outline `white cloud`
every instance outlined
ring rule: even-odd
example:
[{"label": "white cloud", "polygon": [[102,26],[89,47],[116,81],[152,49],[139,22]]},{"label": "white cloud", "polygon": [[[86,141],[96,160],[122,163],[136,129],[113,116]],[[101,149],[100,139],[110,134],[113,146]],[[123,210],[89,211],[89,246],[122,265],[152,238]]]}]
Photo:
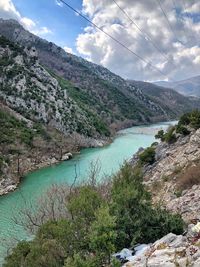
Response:
[{"label": "white cloud", "polygon": [[0,17],[5,19],[9,18],[18,19],[21,17],[19,12],[16,9],[14,5],[11,0],[0,0]]},{"label": "white cloud", "polygon": [[189,3],[189,5],[187,5],[185,10],[183,11],[196,14],[200,13],[200,2],[199,1],[197,2]]},{"label": "white cloud", "polygon": [[74,54],[73,49],[69,47],[66,46],[62,48],[68,53],[73,54]]},{"label": "white cloud", "polygon": [[[122,7],[140,28],[142,33],[134,25],[119,9],[112,0],[83,0],[83,12],[89,16],[91,20],[105,31],[120,41],[130,49],[156,66],[161,72],[165,73],[167,77],[163,76],[154,70],[111,39],[103,33],[92,27],[87,27],[83,33],[78,36],[76,44],[78,52],[93,62],[101,64],[116,73],[130,79],[154,80],[165,79],[181,79],[186,77],[200,74],[200,64],[199,60],[200,54],[200,50],[197,36],[200,36],[200,23],[194,22],[191,16],[187,16],[183,13],[178,16],[174,7],[172,1],[165,0],[161,1],[163,7],[170,21],[173,31],[172,32],[160,8],[155,1],[150,1],[142,0],[138,1],[128,0],[116,0],[118,4]],[[199,0],[186,1],[186,7],[187,12],[195,12],[199,10]],[[149,35],[155,44],[163,54],[160,53],[151,43],[146,41],[142,35],[146,33]],[[176,1],[179,5],[178,7],[185,13],[184,9],[180,2]]]},{"label": "white cloud", "polygon": [[53,32],[51,30],[44,26],[45,27],[40,27],[32,30],[33,33],[37,35],[41,35],[52,34]]},{"label": "white cloud", "polygon": [[26,29],[35,34],[40,36],[44,36],[48,34],[51,34],[52,32],[51,30],[44,26],[39,26],[37,22],[35,22],[29,18],[25,17],[23,17],[20,13],[15,7],[12,1],[13,0],[0,0],[0,17],[4,19],[15,19],[19,21]]},{"label": "white cloud", "polygon": [[23,25],[24,27],[29,29],[35,27],[36,25],[36,23],[32,20],[26,17],[24,17],[20,19],[20,21]]}]

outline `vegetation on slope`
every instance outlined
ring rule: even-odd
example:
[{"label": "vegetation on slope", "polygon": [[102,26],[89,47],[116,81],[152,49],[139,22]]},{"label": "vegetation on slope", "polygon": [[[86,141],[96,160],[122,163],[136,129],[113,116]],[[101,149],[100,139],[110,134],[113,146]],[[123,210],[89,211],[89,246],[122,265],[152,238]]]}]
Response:
[{"label": "vegetation on slope", "polygon": [[95,183],[89,183],[75,188],[67,194],[65,199],[66,203],[67,215],[63,218],[49,221],[40,226],[35,237],[32,241],[21,241],[13,250],[11,255],[7,257],[4,267],[19,267],[24,266],[41,267],[57,267],[62,266],[69,267],[74,267],[83,266],[87,267],[106,266],[120,266],[118,262],[113,262],[111,255],[116,251],[125,247],[129,247],[139,242],[152,242],[171,231],[179,235],[183,230],[183,223],[181,219],[178,215],[172,215],[159,207],[153,208],[150,194],[146,191],[142,182],[142,175],[137,169],[133,169],[130,165],[125,164],[121,169],[119,173],[113,177],[112,183],[103,185],[95,186]]},{"label": "vegetation on slope", "polygon": [[[74,55],[67,53],[61,48],[52,43],[42,39],[28,32],[19,24],[12,20],[1,20],[0,33],[15,42],[18,41],[21,45],[26,46],[35,47],[38,52],[38,57],[42,65],[54,72],[57,75],[71,82],[79,91],[77,97],[77,91],[74,96],[76,99],[80,97],[82,102],[87,105],[88,98],[85,103],[84,95],[89,96],[90,100],[89,101],[93,106],[92,108],[93,114],[102,120],[104,124],[108,127],[111,125],[118,129],[123,126],[134,124],[153,122],[175,118],[183,111],[189,110],[194,107],[193,102],[183,97],[179,101],[177,97],[182,97],[175,93],[170,94],[170,100],[169,102],[167,93],[164,98],[154,97],[142,92],[143,86],[135,81],[131,83],[114,74],[105,68],[92,63]],[[17,40],[14,32],[18,30]],[[150,86],[156,88],[156,86],[152,85]]]},{"label": "vegetation on slope", "polygon": [[13,44],[8,40],[3,37],[0,37],[0,45],[3,49],[0,54],[1,68],[1,72],[0,95],[2,100],[13,109],[27,118],[31,120],[39,122],[46,125],[50,125],[68,135],[74,132],[93,137],[102,136],[109,136],[110,132],[107,125],[103,122],[102,118],[89,107],[95,104],[88,100],[92,98],[83,93],[79,94],[78,89],[70,83],[56,76],[57,80],[48,73],[38,62],[37,54],[35,50],[31,48],[23,48]]},{"label": "vegetation on slope", "polygon": [[200,111],[198,110],[193,110],[192,112],[186,113],[181,116],[179,121],[177,125],[175,126],[169,127],[165,134],[163,130],[159,130],[157,134],[155,136],[156,139],[161,139],[161,141],[169,143],[173,143],[176,142],[178,134],[185,136],[189,134],[192,130],[192,129],[196,130],[200,128]]}]

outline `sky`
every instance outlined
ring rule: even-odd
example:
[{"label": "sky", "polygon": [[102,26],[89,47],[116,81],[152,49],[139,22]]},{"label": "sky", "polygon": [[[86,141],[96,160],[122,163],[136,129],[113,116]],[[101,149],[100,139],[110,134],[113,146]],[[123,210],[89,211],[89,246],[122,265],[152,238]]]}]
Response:
[{"label": "sky", "polygon": [[200,75],[200,0],[64,0],[88,18],[105,32],[120,42],[122,46],[69,9],[58,0],[0,0],[0,17],[5,19],[9,18],[13,18],[19,21],[26,29],[43,38],[53,42],[62,47],[68,52],[81,56],[88,60],[101,65],[109,69],[115,73],[127,79],[150,81],[165,80],[173,81],[186,79],[193,76]]}]

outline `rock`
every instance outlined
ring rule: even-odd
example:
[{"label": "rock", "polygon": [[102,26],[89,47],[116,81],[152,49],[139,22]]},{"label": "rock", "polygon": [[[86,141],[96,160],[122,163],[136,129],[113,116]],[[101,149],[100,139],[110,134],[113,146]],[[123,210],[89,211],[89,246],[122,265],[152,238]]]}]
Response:
[{"label": "rock", "polygon": [[154,245],[156,248],[160,246],[161,244],[165,244],[168,245],[174,241],[175,239],[176,241],[177,236],[175,234],[171,233],[169,233],[169,234],[165,236],[159,240],[154,243]]},{"label": "rock", "polygon": [[[187,266],[196,267],[200,267],[199,262],[200,264],[200,247],[193,244],[193,241],[185,236],[169,233],[169,234],[158,240],[153,244],[146,249],[143,253],[138,256],[137,255],[132,257],[129,262],[124,265],[126,267],[184,267],[189,267]],[[195,240],[199,238],[200,239],[197,235]]]},{"label": "rock", "polygon": [[[177,213],[181,214],[184,220],[188,223],[193,219],[200,219],[200,185],[193,185],[191,189],[187,189],[182,192],[181,196],[177,196],[177,189],[176,184],[180,175],[184,170],[190,166],[194,166],[199,163],[200,157],[200,129],[196,130],[193,129],[190,135],[186,136],[179,136],[177,141],[173,144],[169,144],[165,142],[161,142],[156,146],[155,153],[156,151],[154,164],[145,165],[142,170],[144,175],[144,184],[152,191],[153,195],[153,199],[154,203],[163,203],[163,206],[173,213]],[[138,151],[131,160],[131,163],[134,167],[138,163],[140,151]],[[155,190],[154,185],[159,184],[159,190]]]},{"label": "rock", "polygon": [[198,259],[193,263],[192,267],[200,267],[200,258]]},{"label": "rock", "polygon": [[196,233],[199,233],[200,231],[200,222],[198,222],[194,227],[193,225],[192,231]]},{"label": "rock", "polygon": [[72,158],[72,153],[67,153],[63,155],[61,160],[63,161],[68,160]]}]

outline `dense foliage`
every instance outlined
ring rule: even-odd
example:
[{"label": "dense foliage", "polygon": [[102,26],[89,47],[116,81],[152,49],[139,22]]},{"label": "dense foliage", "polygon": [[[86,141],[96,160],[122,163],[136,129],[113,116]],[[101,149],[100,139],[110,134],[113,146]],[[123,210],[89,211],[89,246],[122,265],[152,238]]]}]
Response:
[{"label": "dense foliage", "polygon": [[[62,89],[67,91],[69,95],[87,115],[88,120],[95,128],[101,135],[110,136],[110,131],[104,120],[99,116],[104,108],[103,104],[97,102],[91,94],[93,92],[88,92],[75,86],[70,82],[56,75],[51,71],[47,70],[51,73],[51,75],[57,79]],[[95,110],[94,112],[94,107],[97,107],[98,111],[98,113],[97,114]],[[90,135],[89,131],[87,134]],[[108,110],[105,111],[108,112]],[[80,127],[81,129],[81,124]]]},{"label": "dense foliage", "polygon": [[195,110],[189,113],[184,114],[180,119],[178,125],[179,127],[184,126],[190,126],[190,127],[195,129],[196,130],[200,128],[200,112],[199,110]]},{"label": "dense foliage", "polygon": [[[152,207],[150,194],[146,191],[142,182],[142,176],[139,169],[134,169],[129,165],[125,164],[117,175],[114,176],[111,187],[106,197],[102,192],[98,186],[93,186],[89,184],[77,187],[69,194],[66,203],[69,213],[68,218],[48,222],[42,225],[33,240],[28,242],[22,241],[13,250],[12,254],[6,258],[4,267],[64,267],[75,267],[120,266],[110,255],[116,251],[125,247],[129,247],[139,242],[152,242],[161,237],[169,232],[173,232],[179,235],[183,230],[183,223],[181,218],[177,215],[171,215],[167,211]],[[104,191],[109,189],[106,186]]]},{"label": "dense foliage", "polygon": [[30,145],[31,142],[35,133],[34,132],[32,129],[28,128],[26,122],[18,120],[6,112],[2,110],[0,110],[0,120],[1,130],[0,141],[0,145],[2,145],[5,143],[7,145],[15,143],[16,141]]},{"label": "dense foliage", "polygon": [[139,163],[142,165],[149,164],[153,164],[155,161],[155,147],[151,146],[151,147],[146,148],[143,152],[139,154]]},{"label": "dense foliage", "polygon": [[159,139],[164,142],[171,143],[175,142],[177,139],[177,134],[180,134],[185,136],[189,134],[190,134],[192,128],[196,130],[200,128],[200,111],[198,110],[193,110],[192,112],[186,113],[181,116],[177,125],[175,126],[169,127],[165,134],[163,130],[159,130],[157,134],[155,136],[156,139]]}]

